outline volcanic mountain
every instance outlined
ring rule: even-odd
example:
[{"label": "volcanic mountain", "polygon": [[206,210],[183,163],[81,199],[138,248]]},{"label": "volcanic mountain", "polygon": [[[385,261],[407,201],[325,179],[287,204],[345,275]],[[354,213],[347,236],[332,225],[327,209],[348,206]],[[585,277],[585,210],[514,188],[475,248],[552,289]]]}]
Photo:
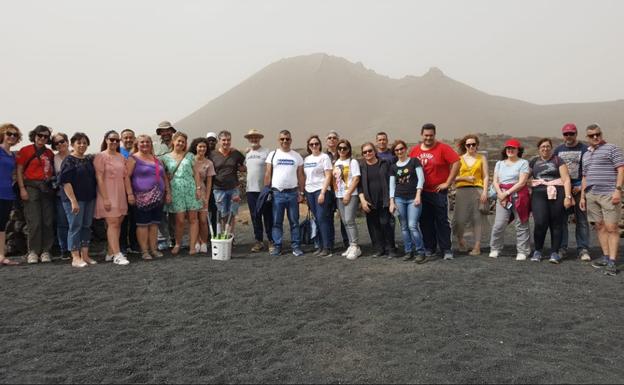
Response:
[{"label": "volcanic mountain", "polygon": [[560,127],[569,122],[574,122],[581,128],[592,122],[599,122],[611,135],[606,136],[612,141],[622,142],[624,127],[624,100],[605,102],[540,105],[485,93],[448,77],[440,69],[432,68],[422,76],[407,76],[401,79],[389,78],[364,67],[361,63],[352,63],[345,59],[325,54],[313,54],[284,59],[269,65],[246,80],[178,122],[176,126],[194,136],[204,136],[206,132],[226,129],[232,132],[236,142],[251,128],[259,129],[266,135],[265,141],[275,139],[279,130],[290,129],[297,145],[302,145],[307,137],[313,133],[324,135],[329,129],[335,129],[355,145],[373,139],[375,132],[382,130],[388,132],[391,138],[402,138],[409,142],[418,142],[420,128],[426,121],[437,124],[440,137],[450,139],[472,132],[521,136],[558,136]]}]

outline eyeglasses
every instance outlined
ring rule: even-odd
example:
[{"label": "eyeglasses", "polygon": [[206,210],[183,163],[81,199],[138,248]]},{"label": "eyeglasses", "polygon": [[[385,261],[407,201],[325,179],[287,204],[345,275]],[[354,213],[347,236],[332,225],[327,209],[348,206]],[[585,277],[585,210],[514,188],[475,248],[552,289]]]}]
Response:
[{"label": "eyeglasses", "polygon": [[18,133],[17,132],[13,132],[9,131],[4,134],[8,137],[18,137]]},{"label": "eyeglasses", "polygon": [[374,150],[370,149],[366,150],[363,150],[362,153],[363,155],[371,153],[374,153]]},{"label": "eyeglasses", "polygon": [[65,144],[66,142],[66,140],[62,139],[63,140],[56,141],[52,144],[57,145]]},{"label": "eyeglasses", "polygon": [[308,146],[313,147],[320,146],[320,143],[318,142],[312,142],[308,144],[310,145]]},{"label": "eyeglasses", "polygon": [[43,139],[49,139],[50,135],[49,134],[45,134],[37,133],[36,136]]},{"label": "eyeglasses", "polygon": [[279,138],[280,142],[287,142],[291,141],[291,138],[280,138],[280,140]]},{"label": "eyeglasses", "polygon": [[108,138],[108,142],[109,141],[112,143],[117,143],[121,140],[117,138]]},{"label": "eyeglasses", "polygon": [[405,150],[405,147],[398,147],[394,149],[395,154],[396,152],[400,152]]},{"label": "eyeglasses", "polygon": [[465,143],[465,147],[475,147],[478,145],[475,143]]},{"label": "eyeglasses", "polygon": [[326,138],[329,140],[336,140],[339,138],[335,136],[331,136]]},{"label": "eyeglasses", "polygon": [[593,139],[600,138],[602,134],[601,133],[601,132],[593,134],[588,134],[587,137],[591,139]]},{"label": "eyeglasses", "polygon": [[517,148],[515,147],[505,147],[505,150],[508,151],[517,150]]},{"label": "eyeglasses", "polygon": [[549,146],[540,146],[539,149],[545,149],[543,150],[548,149],[552,149],[552,146],[548,145]]},{"label": "eyeglasses", "polygon": [[349,148],[344,146],[341,146],[337,147],[337,150],[340,151],[348,151],[349,149]]},{"label": "eyeglasses", "polygon": [[570,136],[575,136],[578,134],[574,132],[565,132],[567,133],[563,133],[563,136],[567,137]]}]

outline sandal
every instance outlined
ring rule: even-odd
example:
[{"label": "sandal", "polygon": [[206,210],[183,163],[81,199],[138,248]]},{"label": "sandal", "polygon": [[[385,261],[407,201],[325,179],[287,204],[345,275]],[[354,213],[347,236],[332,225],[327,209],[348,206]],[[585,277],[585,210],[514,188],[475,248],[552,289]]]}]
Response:
[{"label": "sandal", "polygon": [[14,261],[6,257],[3,257],[3,258],[0,262],[1,265],[9,266],[13,266],[21,264],[17,261]]},{"label": "sandal", "polygon": [[163,257],[163,253],[161,253],[161,252],[157,250],[154,250],[149,253],[152,257],[156,258],[160,258]]},{"label": "sandal", "polygon": [[481,250],[479,249],[474,249],[469,252],[470,257],[471,256],[480,256],[481,254]]},{"label": "sandal", "polygon": [[178,255],[180,251],[180,247],[181,246],[177,245],[171,249],[171,254],[174,255]]},{"label": "sandal", "polygon": [[152,255],[151,255],[147,252],[143,252],[142,257],[143,260],[153,260]]}]

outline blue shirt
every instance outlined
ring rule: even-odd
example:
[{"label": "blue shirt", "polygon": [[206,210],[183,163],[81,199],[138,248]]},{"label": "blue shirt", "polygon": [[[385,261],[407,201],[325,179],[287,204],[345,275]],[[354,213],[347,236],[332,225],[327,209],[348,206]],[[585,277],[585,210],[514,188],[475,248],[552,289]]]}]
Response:
[{"label": "blue shirt", "polygon": [[495,168],[495,172],[497,175],[499,184],[514,184],[518,182],[520,178],[520,174],[524,173],[528,174],[530,170],[529,163],[526,159],[518,159],[516,162],[510,165],[506,164],[505,160],[497,161]]},{"label": "blue shirt", "polygon": [[583,156],[587,150],[588,146],[579,142],[575,146],[569,147],[564,143],[558,146],[554,151],[554,155],[557,155],[561,160],[565,162],[568,168],[572,186],[581,186],[582,178],[582,160]]},{"label": "blue shirt", "polygon": [[130,153],[125,147],[121,146],[120,149],[120,153],[127,159],[130,155]]},{"label": "blue shirt", "polygon": [[624,154],[621,148],[609,143],[602,143],[598,147],[590,148],[583,156],[583,175],[586,179],[586,190],[598,195],[611,195],[615,190],[617,181],[618,167],[624,167]]},{"label": "blue shirt", "polygon": [[15,193],[13,189],[13,174],[15,170],[16,166],[16,161],[15,157],[13,153],[7,153],[4,149],[0,149],[0,199],[5,200],[15,200],[16,198]]}]

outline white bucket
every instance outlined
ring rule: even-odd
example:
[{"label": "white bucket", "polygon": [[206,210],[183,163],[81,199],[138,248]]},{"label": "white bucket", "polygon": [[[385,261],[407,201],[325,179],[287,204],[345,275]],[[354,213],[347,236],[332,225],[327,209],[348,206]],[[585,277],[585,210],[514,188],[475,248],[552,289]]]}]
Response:
[{"label": "white bucket", "polygon": [[211,239],[212,255],[212,260],[230,260],[232,252],[232,246],[233,236],[228,239]]}]

